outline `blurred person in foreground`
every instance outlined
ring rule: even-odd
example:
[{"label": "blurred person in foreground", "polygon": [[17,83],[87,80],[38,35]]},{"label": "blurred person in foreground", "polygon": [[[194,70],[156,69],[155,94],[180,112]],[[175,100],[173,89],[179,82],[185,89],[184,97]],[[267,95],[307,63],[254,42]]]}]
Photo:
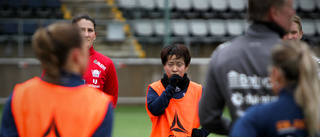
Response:
[{"label": "blurred person in foreground", "polygon": [[[271,90],[270,78],[268,76],[267,66],[270,64],[269,60],[272,47],[281,41],[282,37],[289,32],[292,20],[295,13],[292,5],[294,0],[248,0],[248,19],[253,22],[247,29],[243,35],[233,39],[220,45],[213,53],[210,61],[203,95],[200,101],[199,110],[199,114],[201,126],[213,133],[228,135],[232,126],[232,122],[233,121],[245,114],[245,110],[250,106],[261,103],[269,102],[274,100],[278,97],[275,97]],[[223,111],[226,106],[229,108],[232,121],[228,119],[222,116]]]},{"label": "blurred person in foreground", "polygon": [[21,84],[16,85],[13,92],[10,96],[4,108],[1,126],[1,137],[17,136],[24,137],[55,136],[69,136],[86,137],[90,136],[109,137],[111,136],[113,116],[112,99],[110,95],[101,96],[101,91],[83,84],[82,75],[86,69],[89,56],[88,55],[87,47],[83,46],[81,36],[78,28],[71,24],[67,23],[55,23],[45,28],[41,28],[36,31],[32,39],[32,44],[35,54],[40,61],[42,67],[46,73],[41,79],[37,77],[31,79]]},{"label": "blurred person in foreground", "polygon": [[270,69],[270,76],[273,87],[273,92],[279,96],[279,99],[275,102],[267,104],[256,105],[248,109],[247,113],[243,117],[238,119],[235,124],[231,133],[230,137],[259,137],[263,136],[270,137],[284,137],[291,136],[298,137],[319,136],[319,118],[320,114],[319,110],[320,106],[320,81],[318,75],[314,75],[318,69],[318,65],[313,59],[313,54],[306,43],[301,43],[298,41],[284,41],[284,42],[274,47],[271,57],[272,61]]},{"label": "blurred person in foreground", "polygon": [[115,67],[111,59],[108,57],[94,50],[93,43],[96,38],[96,32],[95,28],[96,24],[94,19],[90,16],[88,14],[80,13],[79,12],[72,20],[72,24],[75,24],[80,30],[81,34],[83,38],[83,44],[89,51],[90,56],[89,59],[89,64],[87,69],[83,76],[85,83],[92,87],[99,89],[105,93],[112,96],[113,97],[112,101],[115,109],[117,103],[118,97],[118,81]]},{"label": "blurred person in foreground", "polygon": [[208,136],[209,132],[203,129],[198,129],[200,126],[198,114],[198,105],[203,89],[201,85],[194,82],[189,79],[186,72],[190,63],[191,57],[188,48],[181,44],[171,44],[163,49],[161,53],[161,58],[162,64],[166,73],[161,80],[155,82],[149,85],[148,88],[146,100],[146,109],[152,123],[151,137],[185,136],[200,137],[204,137]]}]

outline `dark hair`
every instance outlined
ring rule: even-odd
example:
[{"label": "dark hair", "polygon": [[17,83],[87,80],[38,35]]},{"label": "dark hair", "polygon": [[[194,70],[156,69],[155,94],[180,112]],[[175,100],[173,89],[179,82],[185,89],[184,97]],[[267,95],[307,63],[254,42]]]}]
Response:
[{"label": "dark hair", "polygon": [[271,7],[274,6],[279,8],[282,7],[287,0],[248,0],[248,8],[247,12],[248,16],[248,20],[253,21],[262,21],[265,16],[268,12]]},{"label": "dark hair", "polygon": [[94,31],[96,26],[95,20],[88,14],[84,13],[78,13],[80,14],[76,14],[72,20],[72,24],[76,24],[78,22],[82,19],[84,19],[88,20],[92,22],[94,26]]},{"label": "dark hair", "polygon": [[174,55],[176,55],[177,60],[178,59],[182,57],[184,59],[184,63],[185,63],[187,68],[190,63],[191,57],[191,56],[187,47],[186,47],[182,44],[171,44],[167,46],[162,50],[161,54],[161,58],[163,66],[165,66],[166,62],[168,61],[168,57]]},{"label": "dark hair", "polygon": [[76,48],[81,48],[82,42],[81,36],[79,31],[77,27],[69,23],[63,23],[54,23],[50,25],[46,28],[41,28],[37,30],[33,36],[32,40],[32,44],[35,54],[40,61],[43,68],[45,72],[44,80],[45,80],[51,83],[57,84],[60,77],[60,71],[64,66],[66,62],[68,56],[71,49]]}]

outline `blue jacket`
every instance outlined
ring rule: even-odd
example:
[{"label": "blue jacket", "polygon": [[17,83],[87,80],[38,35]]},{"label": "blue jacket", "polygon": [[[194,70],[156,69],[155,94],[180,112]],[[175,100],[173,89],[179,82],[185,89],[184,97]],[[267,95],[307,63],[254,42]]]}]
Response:
[{"label": "blue jacket", "polygon": [[249,108],[245,115],[241,118],[237,120],[233,127],[231,132],[230,137],[288,137],[286,136],[295,137],[307,137],[308,135],[307,130],[305,130],[303,120],[304,118],[302,109],[297,105],[294,99],[294,94],[295,86],[283,88],[280,92],[279,99],[273,103],[257,105]]},{"label": "blue jacket", "polygon": [[[19,136],[18,133],[17,128],[15,124],[14,118],[12,114],[11,106],[12,94],[11,94],[4,108],[2,120],[1,127],[0,137],[15,137]],[[97,129],[93,135],[93,137],[110,137],[111,135],[113,119],[113,111],[112,102],[108,107],[107,113],[104,119],[99,128],[97,128]],[[84,83],[80,75],[77,75],[64,72],[61,72],[62,78],[61,80],[62,86],[71,87],[75,87],[84,84]]]}]

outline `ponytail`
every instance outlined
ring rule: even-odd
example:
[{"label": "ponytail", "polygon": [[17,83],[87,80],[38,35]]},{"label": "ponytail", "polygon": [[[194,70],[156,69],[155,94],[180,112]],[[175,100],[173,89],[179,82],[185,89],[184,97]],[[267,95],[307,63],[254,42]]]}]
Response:
[{"label": "ponytail", "polygon": [[320,81],[318,75],[318,65],[313,58],[313,54],[306,43],[301,43],[294,41],[284,41],[279,45],[275,47],[272,53],[272,61],[273,65],[281,69],[288,83],[295,83],[297,86],[294,92],[294,96],[296,104],[303,110],[307,130],[308,130],[310,136],[314,136],[318,133],[319,129],[319,119],[320,111],[319,113],[320,105]]},{"label": "ponytail", "polygon": [[319,119],[320,111],[319,113],[320,105],[320,85],[319,87],[320,81],[318,75],[318,65],[313,58],[311,52],[306,44],[301,44],[301,58],[298,64],[300,72],[299,76],[298,85],[295,92],[295,99],[297,103],[302,109],[304,113],[305,117],[306,126],[308,129],[310,135],[313,136],[319,131]]},{"label": "ponytail", "polygon": [[81,48],[82,41],[80,33],[78,29],[74,25],[67,23],[55,23],[45,28],[41,28],[37,30],[33,36],[32,44],[35,54],[40,61],[45,73],[44,78],[45,81],[55,84],[59,84],[60,76],[60,72],[63,68],[67,59],[69,53],[72,48]]},{"label": "ponytail", "polygon": [[59,79],[60,75],[58,64],[59,64],[57,56],[54,55],[54,46],[48,33],[46,29],[42,28],[41,28],[34,34],[33,39],[33,43],[32,45],[35,53],[37,57],[40,61],[43,69],[45,71],[44,80],[51,83],[57,84]]}]

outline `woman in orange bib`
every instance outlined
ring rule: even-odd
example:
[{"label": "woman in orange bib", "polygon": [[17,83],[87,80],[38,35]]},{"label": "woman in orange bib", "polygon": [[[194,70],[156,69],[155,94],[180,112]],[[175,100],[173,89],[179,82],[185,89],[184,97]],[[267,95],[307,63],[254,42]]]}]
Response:
[{"label": "woman in orange bib", "polygon": [[173,44],[164,48],[161,54],[161,59],[166,73],[162,79],[153,83],[148,86],[148,90],[146,100],[146,106],[147,112],[152,122],[152,126],[151,137],[205,137],[209,134],[206,130],[202,129],[198,129],[200,125],[198,115],[198,104],[202,94],[202,86],[194,82],[190,81],[186,74],[191,58],[188,48],[187,48],[181,44]]},{"label": "woman in orange bib", "polygon": [[88,56],[88,52],[86,48],[82,47],[82,40],[79,30],[73,25],[66,23],[55,23],[45,28],[41,28],[37,30],[33,37],[32,42],[33,49],[43,68],[46,72],[45,76],[41,79],[37,77],[31,79],[21,84],[16,85],[5,106],[2,120],[1,137],[14,136],[27,137],[60,136],[72,137],[70,136],[85,137],[92,136],[107,137],[111,136],[111,132],[113,115],[111,97],[93,88],[83,85],[82,75],[87,68]]}]

